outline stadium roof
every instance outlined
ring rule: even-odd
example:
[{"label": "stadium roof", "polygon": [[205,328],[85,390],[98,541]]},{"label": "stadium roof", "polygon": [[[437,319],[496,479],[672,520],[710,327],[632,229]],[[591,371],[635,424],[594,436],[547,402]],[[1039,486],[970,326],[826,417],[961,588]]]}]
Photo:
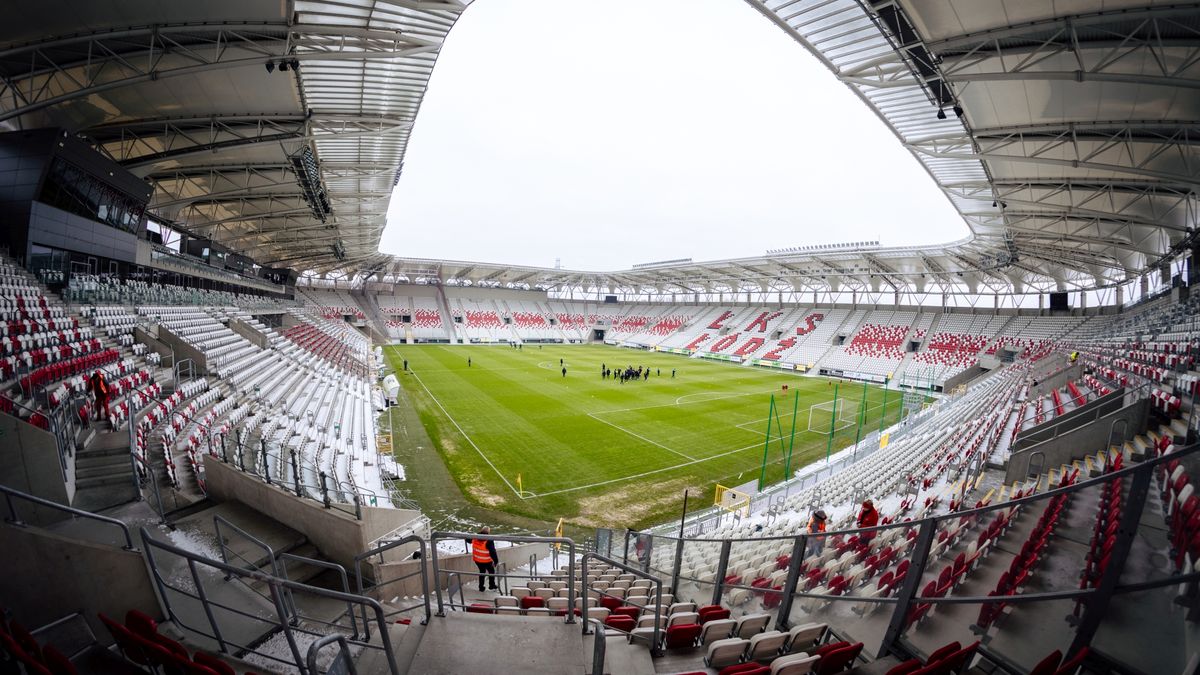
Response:
[{"label": "stadium roof", "polygon": [[390,195],[402,168],[404,151],[440,47],[468,0],[210,0],[199,3],[56,1],[11,6],[0,30],[0,124],[11,129],[58,126],[80,135],[154,185],[152,210],[161,220],[244,251],[263,264],[293,267],[315,273],[476,284],[692,292],[727,290],[835,290],[997,293],[1099,288],[1124,283],[1184,251],[1196,238],[1200,176],[1200,5],[1110,0],[1063,3],[962,0],[746,0],[809,50],[870,107],[924,166],[970,227],[970,237],[938,247],[904,248],[870,246],[776,251],[760,257],[702,263],[679,262],[615,272],[584,272],[494,264],[406,259],[377,251]]}]

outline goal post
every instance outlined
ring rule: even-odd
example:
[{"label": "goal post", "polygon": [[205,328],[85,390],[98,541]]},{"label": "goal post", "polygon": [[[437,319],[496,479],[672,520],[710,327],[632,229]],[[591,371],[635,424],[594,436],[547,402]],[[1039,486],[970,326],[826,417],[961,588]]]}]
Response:
[{"label": "goal post", "polygon": [[862,402],[848,397],[813,404],[809,407],[807,431],[820,434],[836,433],[853,427],[858,423]]}]

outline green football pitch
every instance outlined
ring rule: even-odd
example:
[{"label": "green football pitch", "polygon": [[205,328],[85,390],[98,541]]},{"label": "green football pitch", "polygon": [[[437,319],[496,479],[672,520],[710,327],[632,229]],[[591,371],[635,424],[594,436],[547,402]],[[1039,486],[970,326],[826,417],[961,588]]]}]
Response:
[{"label": "green football pitch", "polygon": [[[689,488],[693,507],[712,505],[715,484],[734,486],[761,479],[766,449],[766,484],[783,481],[789,453],[791,471],[855,442],[901,414],[902,396],[873,385],[830,380],[726,363],[598,345],[526,345],[519,351],[506,346],[401,345],[387,348],[388,359],[455,481],[469,499],[483,506],[543,520],[565,519],[586,526],[639,527],[677,516],[684,490]],[[648,379],[623,383],[601,377],[602,364],[611,369],[643,366],[652,372]],[[768,430],[772,394],[778,410]],[[839,414],[830,414],[836,391]],[[419,482],[421,475],[410,475],[407,480]]]}]

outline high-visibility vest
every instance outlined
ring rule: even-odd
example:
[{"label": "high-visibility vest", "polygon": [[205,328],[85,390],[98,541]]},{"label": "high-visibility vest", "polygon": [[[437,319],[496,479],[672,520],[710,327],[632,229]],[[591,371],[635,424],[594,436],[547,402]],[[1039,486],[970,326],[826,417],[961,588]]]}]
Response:
[{"label": "high-visibility vest", "polygon": [[488,549],[486,540],[476,539],[472,541],[472,555],[474,562],[478,563],[487,564],[493,562],[491,554]]},{"label": "high-visibility vest", "polygon": [[811,533],[820,533],[826,531],[826,526],[825,521],[819,521],[815,518],[811,518],[809,523],[808,530]]}]

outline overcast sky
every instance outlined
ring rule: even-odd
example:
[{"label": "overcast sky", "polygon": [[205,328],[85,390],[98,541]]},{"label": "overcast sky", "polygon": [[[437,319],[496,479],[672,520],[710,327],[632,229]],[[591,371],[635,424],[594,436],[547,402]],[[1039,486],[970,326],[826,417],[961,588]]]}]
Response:
[{"label": "overcast sky", "polygon": [[443,48],[408,148],[403,175],[393,195],[381,250],[399,255],[553,266],[557,257],[570,269],[617,270],[638,263],[689,257],[699,261],[761,254],[771,248],[877,239],[884,245],[933,244],[965,237],[967,228],[927,174],[879,119],[808,52],[742,0],[659,0],[635,3],[606,0],[477,0],[464,14]]}]

